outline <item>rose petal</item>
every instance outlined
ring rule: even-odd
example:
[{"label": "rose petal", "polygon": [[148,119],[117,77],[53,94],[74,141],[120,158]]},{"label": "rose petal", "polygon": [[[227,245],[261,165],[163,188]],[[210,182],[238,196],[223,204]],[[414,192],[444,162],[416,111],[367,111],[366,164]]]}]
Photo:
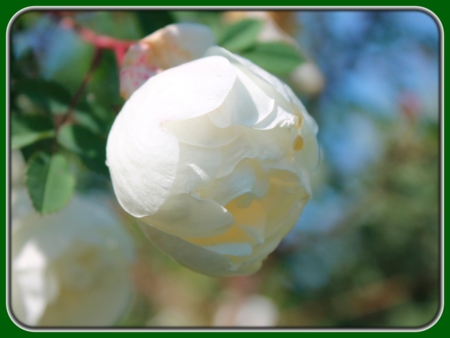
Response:
[{"label": "rose petal", "polygon": [[276,160],[281,158],[286,153],[287,149],[286,145],[289,141],[289,131],[284,129],[276,128],[262,131],[254,130],[247,128],[243,134],[240,137],[230,144],[222,148],[222,161],[217,178],[222,177],[230,174],[239,162],[247,158],[256,158],[260,160]]},{"label": "rose petal", "polygon": [[256,245],[264,242],[264,234],[266,223],[267,213],[262,207],[261,203],[254,199],[250,205],[245,208],[241,208],[237,205],[235,200],[226,206],[235,219],[235,224],[248,235],[254,240],[250,242]]},{"label": "rose petal", "polygon": [[320,161],[320,150],[316,139],[314,135],[309,132],[305,132],[306,136],[303,137],[304,142],[303,149],[299,152],[294,155],[297,163],[297,167],[299,170],[303,168],[307,168],[308,170],[312,170],[316,169]]},{"label": "rose petal", "polygon": [[140,220],[161,230],[171,234],[183,237],[204,237],[216,235],[224,232],[233,224],[234,220],[233,216],[221,205],[211,199],[201,199],[188,195],[178,195],[169,197],[166,201],[155,214],[141,218]]},{"label": "rose petal", "polygon": [[180,23],[167,26],[155,32],[140,41],[150,46],[151,53],[148,56],[148,62],[157,67],[164,70],[193,60],[202,57],[207,49],[211,46],[215,44],[214,36],[211,30],[206,26],[194,23]]},{"label": "rose petal", "polygon": [[129,48],[123,60],[119,75],[120,77],[120,94],[124,99],[128,99],[137,89],[151,77],[162,71],[162,70],[153,65],[147,63],[147,55],[151,53],[150,48],[147,44],[140,42]]},{"label": "rose petal", "polygon": [[291,133],[291,141],[294,145],[296,141],[295,139],[301,137],[301,145],[300,149],[295,150],[295,146],[290,150],[296,161],[298,170],[300,171],[305,168],[310,171],[316,169],[320,161],[320,151],[316,137],[313,128],[317,128],[315,122],[309,115],[305,115],[304,118],[305,123],[301,123],[300,129],[292,128]]},{"label": "rose petal", "polygon": [[147,237],[160,249],[168,254],[176,261],[180,264],[193,270],[210,276],[221,277],[253,273],[260,268],[260,264],[252,264],[244,265],[234,264],[229,257],[195,244],[189,242],[179,237],[171,235],[146,224],[140,225]]},{"label": "rose petal", "polygon": [[235,84],[222,105],[208,115],[212,122],[219,127],[222,128],[241,125],[252,126],[266,118],[271,113],[274,108],[274,100],[266,95],[262,90],[241,71],[236,68],[237,76]]},{"label": "rose petal", "polygon": [[173,134],[161,128],[159,123],[169,120],[180,120],[199,116],[209,112],[220,106],[234,83],[236,76],[234,69],[227,60],[221,57],[210,57],[191,62],[175,68],[170,69],[152,78],[136,91],[126,103],[116,119],[108,137],[107,150],[107,162],[110,169],[114,190],[121,205],[126,211],[136,217],[141,217],[155,213],[168,196],[175,178],[179,152],[177,140]]},{"label": "rose petal", "polygon": [[213,56],[200,59],[186,63],[180,66],[169,69],[151,78],[135,92],[125,105],[121,113],[138,115],[142,121],[147,121],[150,116],[152,120],[160,122],[182,120],[192,118],[206,114],[218,108],[224,101],[234,84],[237,76],[235,69],[226,58],[219,56]]},{"label": "rose petal", "polygon": [[245,74],[260,88],[271,98],[275,99],[275,102],[288,112],[293,112],[293,108],[290,104],[290,99],[289,94],[286,89],[287,85],[277,78],[264,70],[250,61],[244,58],[230,52],[223,48],[216,46],[211,46],[205,53],[206,56],[221,56],[226,58],[234,65]]},{"label": "rose petal", "polygon": [[235,243],[231,242],[231,243],[218,244],[213,246],[206,246],[205,248],[223,255],[229,255],[243,257],[248,256],[252,254],[253,250],[251,245],[247,243]]},{"label": "rose petal", "polygon": [[180,194],[187,194],[201,189],[214,180],[217,175],[220,166],[222,154],[220,148],[203,148],[184,144],[180,144],[180,152],[177,170],[176,177],[170,192],[171,195]]},{"label": "rose petal", "polygon": [[209,46],[215,45],[214,37],[210,29],[202,25],[191,23],[182,23],[167,26],[153,33],[129,48],[124,58],[120,72],[120,91],[123,98],[128,99],[134,91],[138,89],[148,79],[166,69],[177,66],[201,57]]},{"label": "rose petal", "polygon": [[[280,108],[286,112],[296,114],[304,119],[305,122],[302,126],[305,143],[308,142],[308,146],[304,146],[308,151],[298,157],[304,157],[309,169],[312,169],[316,167],[319,161],[319,151],[315,134],[316,136],[318,130],[317,125],[313,118],[309,115],[301,102],[291,89],[291,88],[277,78],[246,59],[231,53],[220,47],[213,46],[207,50],[206,55],[219,55],[227,58],[231,62],[236,65],[243,65],[238,68],[243,71],[269,95],[274,98],[279,107],[267,117],[267,121],[263,121],[256,127],[260,129],[268,129],[271,125],[270,121],[272,122],[278,119],[274,124],[279,124],[280,117],[271,115],[278,114]],[[287,122],[287,126],[291,126],[291,122]],[[250,73],[255,75],[251,77]]]},{"label": "rose petal", "polygon": [[200,147],[209,148],[221,147],[231,143],[232,142],[237,139],[242,132],[242,128],[236,127],[224,128],[220,128],[213,124],[207,115],[197,117],[180,121],[167,121],[163,123],[163,127],[175,134],[179,142]]},{"label": "rose petal", "polygon": [[179,152],[177,140],[173,134],[159,128],[157,122],[149,119],[141,121],[133,115],[131,110],[123,110],[116,119],[108,137],[107,148],[107,164],[109,168],[115,193],[121,206],[129,213],[136,217],[140,217],[155,213],[168,196],[175,178]]},{"label": "rose petal", "polygon": [[[265,234],[265,241],[260,245],[253,246],[253,251],[251,255],[245,258],[237,257],[232,258],[233,263],[239,265],[241,269],[246,269],[255,265],[261,265],[263,259],[264,259],[278,246],[281,241],[291,230],[298,220],[299,216],[301,213],[306,202],[304,201],[294,201],[295,197],[291,199],[295,202],[291,203],[290,213],[285,216],[283,220],[271,235]],[[267,223],[266,228],[271,228],[272,224]]]},{"label": "rose petal", "polygon": [[[302,186],[296,189],[295,193],[287,194],[286,192],[277,194],[275,193],[270,197],[275,199],[274,204],[270,210],[267,210],[267,222],[264,235],[267,238],[277,234],[284,225],[288,217],[295,218],[294,225],[298,219],[304,206],[308,201],[311,195]],[[265,205],[264,200],[260,204]]]},{"label": "rose petal", "polygon": [[[226,205],[227,210],[232,214],[235,220],[235,224],[229,229],[225,233],[215,236],[197,239],[188,238],[189,242],[208,248],[219,246],[224,246],[228,243],[236,244],[236,243],[252,245],[257,245],[264,242],[264,232],[267,214],[257,199],[253,199],[249,205],[243,207],[237,203],[237,198]],[[243,256],[243,253],[238,254],[228,253],[232,256]]]},{"label": "rose petal", "polygon": [[261,164],[261,168],[265,171],[267,175],[271,175],[275,172],[273,171],[276,170],[288,172],[297,177],[299,173],[295,159],[291,156],[286,156],[281,159],[276,161],[270,160],[262,161]]},{"label": "rose petal", "polygon": [[256,181],[254,170],[252,164],[248,161],[243,161],[239,163],[231,174],[214,180],[209,187],[201,192],[202,198],[211,198],[221,205],[225,205],[235,198],[241,195],[252,191]]},{"label": "rose petal", "polygon": [[277,106],[275,112],[269,115],[263,120],[253,126],[254,129],[261,130],[265,130],[272,129],[276,127],[285,128],[290,128],[298,123],[299,117],[293,114],[287,112],[279,106]]}]

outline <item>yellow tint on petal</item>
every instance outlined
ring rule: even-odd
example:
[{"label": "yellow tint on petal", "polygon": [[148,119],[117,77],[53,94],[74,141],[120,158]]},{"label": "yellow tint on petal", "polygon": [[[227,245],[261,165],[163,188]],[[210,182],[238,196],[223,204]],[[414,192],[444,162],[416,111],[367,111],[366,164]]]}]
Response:
[{"label": "yellow tint on petal", "polygon": [[280,205],[280,201],[282,201],[284,197],[288,196],[288,197],[296,192],[298,187],[299,183],[294,181],[283,181],[282,179],[275,177],[270,177],[270,186],[265,198],[261,200],[261,205],[264,210],[268,213],[272,210],[278,208]]},{"label": "yellow tint on petal", "polygon": [[299,117],[297,121],[296,126],[299,129],[301,129],[303,125],[304,121],[304,119],[301,113],[297,108],[296,110],[298,113]]},{"label": "yellow tint on petal", "polygon": [[223,234],[216,236],[204,238],[186,238],[185,240],[197,245],[204,246],[213,246],[218,244],[229,243],[244,243],[249,241],[249,236],[235,225],[233,225],[228,231]]},{"label": "yellow tint on petal", "polygon": [[266,213],[262,208],[260,203],[255,199],[252,202],[247,208],[242,208],[237,205],[235,199],[224,207],[233,215],[235,222],[232,227],[222,234],[215,236],[204,238],[186,239],[192,243],[203,246],[211,246],[229,243],[243,243],[245,242],[250,243],[255,242],[248,233],[240,228],[241,225],[252,227],[262,234],[266,219]]},{"label": "yellow tint on petal", "polygon": [[293,147],[294,151],[298,152],[299,151],[303,149],[304,141],[302,137],[303,136],[297,136],[295,140],[294,139]]},{"label": "yellow tint on petal", "polygon": [[235,199],[234,201],[237,207],[238,206],[240,208],[246,208],[250,206],[252,204],[254,195],[250,192],[247,193],[243,194]]},{"label": "yellow tint on petal", "polygon": [[252,226],[258,228],[264,227],[265,222],[266,218],[266,213],[257,199],[254,199],[250,205],[246,208],[242,208],[237,204],[236,198],[224,207],[233,215],[235,220],[235,224]]},{"label": "yellow tint on petal", "polygon": [[293,219],[297,220],[302,210],[304,205],[309,201],[310,196],[303,187],[297,189],[296,194],[280,196],[276,204],[276,207],[271,210],[268,214],[265,234],[264,234],[266,238],[271,236],[277,233],[281,227],[285,225],[288,219]]}]

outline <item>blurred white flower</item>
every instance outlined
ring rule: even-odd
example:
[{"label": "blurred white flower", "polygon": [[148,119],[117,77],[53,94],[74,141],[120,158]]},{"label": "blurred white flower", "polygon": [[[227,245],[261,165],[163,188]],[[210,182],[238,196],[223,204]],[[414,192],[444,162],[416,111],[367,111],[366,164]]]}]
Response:
[{"label": "blurred white flower", "polygon": [[276,326],[278,318],[278,310],[275,304],[269,298],[262,295],[254,294],[243,298],[231,299],[222,304],[214,315],[213,324],[215,326],[263,327]]},{"label": "blurred white flower", "polygon": [[206,27],[202,25],[191,23],[181,23],[167,26],[159,30],[144,38],[137,43],[130,47],[125,56],[120,72],[120,92],[122,97],[128,99],[134,91],[139,87],[149,78],[167,69],[198,58],[202,56],[209,47],[215,44],[215,40],[211,31]]},{"label": "blurred white flower", "polygon": [[321,71],[315,63],[310,60],[307,60],[300,65],[289,75],[289,79],[295,87],[295,89],[304,94],[309,96],[313,96],[319,94],[323,89],[325,85],[325,79]]},{"label": "blurred white flower", "polygon": [[32,210],[31,204],[24,189],[12,205],[12,228],[11,239],[12,257],[11,276],[12,312],[19,321],[30,326],[104,326],[113,325],[124,313],[132,297],[132,288],[130,276],[130,270],[135,254],[132,240],[113,215],[113,210],[97,201],[76,195],[69,205],[59,213],[46,216],[41,216]]},{"label": "blurred white flower", "polygon": [[121,205],[128,213],[140,219],[144,231],[155,244],[181,264],[204,274],[220,276],[254,273],[260,267],[263,259],[276,248],[280,241],[293,227],[310,197],[309,172],[317,163],[318,153],[316,138],[317,125],[287,85],[249,61],[218,47],[211,47],[203,58],[167,70],[151,78],[136,91],[125,104],[115,121],[109,135],[107,147],[107,161],[111,174],[114,190]]},{"label": "blurred white flower", "polygon": [[[285,31],[280,27],[274,19],[274,14],[278,12],[258,11],[232,11],[224,13],[224,20],[227,22],[234,22],[239,21],[245,19],[254,19],[262,21],[263,25],[261,30],[258,35],[257,40],[263,42],[271,42],[275,41],[284,42],[293,46],[298,47],[298,46],[294,39]],[[286,16],[282,19],[290,21]]]},{"label": "blurred white flower", "polygon": [[18,187],[23,186],[24,175],[25,169],[25,162],[22,155],[19,150],[12,150],[10,156],[11,154],[10,161],[10,169],[11,187],[14,188]]},{"label": "blurred white flower", "polygon": [[147,323],[148,326],[167,327],[177,327],[202,326],[202,323],[198,323],[190,314],[179,310],[180,309],[169,308],[165,308],[156,313]]}]

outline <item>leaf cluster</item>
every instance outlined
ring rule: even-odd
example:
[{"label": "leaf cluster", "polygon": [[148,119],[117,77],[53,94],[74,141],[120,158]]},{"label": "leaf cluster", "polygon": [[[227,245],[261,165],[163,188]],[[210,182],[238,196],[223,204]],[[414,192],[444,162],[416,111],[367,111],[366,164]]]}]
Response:
[{"label": "leaf cluster", "polygon": [[258,37],[264,25],[263,20],[251,19],[245,19],[223,26],[219,33],[218,42],[221,46],[250,60],[264,69],[273,74],[279,76],[286,76],[302,63],[303,59],[299,51],[292,46],[284,42],[275,41],[265,42],[258,41]]},{"label": "leaf cluster", "polygon": [[218,44],[231,52],[238,54],[248,59],[274,75],[282,77],[289,74],[304,61],[300,50],[285,42],[279,41],[273,41],[267,42],[259,40],[260,34],[264,28],[265,23],[262,19],[247,18],[231,23],[223,23],[219,12],[204,11],[198,12],[183,11],[181,12],[172,12],[173,17],[178,21],[197,22],[209,26],[214,33]]},{"label": "leaf cluster", "polygon": [[[106,163],[106,142],[108,133],[120,106],[123,102],[118,93],[118,80],[110,81],[118,77],[114,55],[105,51],[98,67],[94,69],[87,84],[83,85],[86,75],[84,69],[88,69],[92,58],[91,52],[81,56],[76,65],[82,65],[81,70],[77,67],[68,67],[66,59],[53,47],[43,51],[35,47],[36,43],[63,46],[68,53],[77,54],[80,44],[85,48],[92,48],[75,35],[77,42],[73,45],[67,35],[74,35],[68,30],[63,32],[56,22],[49,22],[49,14],[29,12],[20,17],[13,26],[11,35],[9,116],[10,130],[10,146],[13,151],[19,150],[26,162],[24,182],[35,209],[42,214],[57,212],[69,202],[76,188],[89,185],[82,180],[109,182],[109,173]],[[88,15],[80,14],[76,18],[89,26],[89,20],[96,21]],[[49,74],[45,71],[48,60],[53,61],[54,73]],[[46,28],[41,36],[36,37],[36,33],[43,24]],[[102,13],[103,22],[113,21],[113,14],[105,19]],[[33,16],[33,20],[26,20],[28,16]],[[134,16],[129,17],[137,22]]]}]

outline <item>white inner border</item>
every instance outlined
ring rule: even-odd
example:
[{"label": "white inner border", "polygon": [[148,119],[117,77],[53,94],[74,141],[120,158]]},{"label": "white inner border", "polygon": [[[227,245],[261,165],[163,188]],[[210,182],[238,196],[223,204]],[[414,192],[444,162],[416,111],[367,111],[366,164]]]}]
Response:
[{"label": "white inner border", "polygon": [[[444,33],[442,23],[435,13],[426,8],[418,6],[400,6],[396,7],[374,6],[344,6],[340,7],[326,6],[289,6],[285,7],[267,6],[248,7],[224,6],[219,7],[195,6],[168,7],[164,6],[138,6],[134,7],[120,6],[98,6],[94,7],[76,6],[29,6],[15,13],[8,23],[6,34],[6,115],[6,150],[7,158],[6,197],[7,203],[6,222],[7,226],[6,235],[6,291],[7,309],[10,319],[21,329],[32,332],[144,332],[148,331],[157,332],[220,332],[224,331],[235,332],[358,332],[417,332],[424,331],[435,325],[442,315],[444,304],[444,187],[444,101]],[[426,326],[408,329],[404,328],[341,328],[274,328],[190,328],[186,327],[176,328],[130,328],[126,327],[98,328],[93,327],[85,328],[40,328],[28,327],[17,321],[13,315],[10,306],[10,272],[9,260],[10,246],[10,208],[9,199],[11,190],[9,161],[11,156],[9,118],[9,78],[10,62],[9,58],[10,30],[15,19],[26,12],[36,10],[84,10],[88,11],[111,10],[126,10],[130,11],[149,10],[244,10],[248,11],[261,10],[282,10],[289,11],[310,10],[323,11],[368,10],[405,11],[421,11],[433,18],[439,28],[440,68],[439,95],[440,151],[440,252],[439,258],[441,263],[440,278],[440,293],[441,297],[439,311],[433,320]]]}]

